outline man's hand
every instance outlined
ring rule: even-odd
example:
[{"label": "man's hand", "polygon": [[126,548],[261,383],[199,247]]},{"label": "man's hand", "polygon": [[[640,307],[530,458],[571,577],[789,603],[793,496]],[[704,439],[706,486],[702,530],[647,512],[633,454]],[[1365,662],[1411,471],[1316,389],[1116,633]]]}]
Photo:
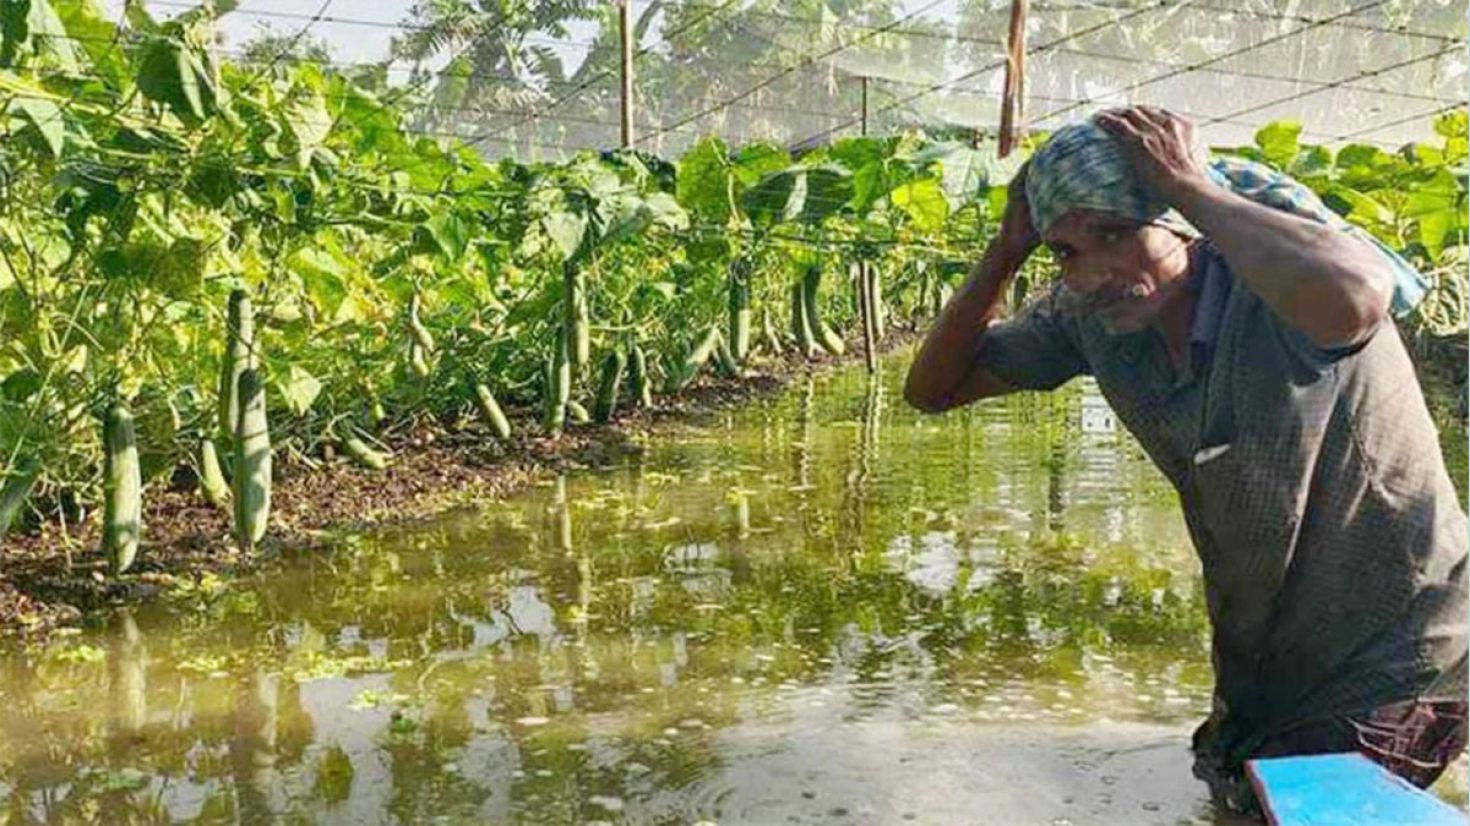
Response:
[{"label": "man's hand", "polygon": [[1176,207],[1187,195],[1211,184],[1206,173],[1206,154],[1196,137],[1194,125],[1190,121],[1161,109],[1144,106],[1134,106],[1101,112],[1096,119],[1098,125],[1119,138],[1140,182],[1151,194]]},{"label": "man's hand", "polygon": [[1007,187],[1007,203],[996,240],[1010,260],[1018,267],[1042,241],[1032,223],[1025,188],[1025,180],[1030,161],[1020,168]]}]

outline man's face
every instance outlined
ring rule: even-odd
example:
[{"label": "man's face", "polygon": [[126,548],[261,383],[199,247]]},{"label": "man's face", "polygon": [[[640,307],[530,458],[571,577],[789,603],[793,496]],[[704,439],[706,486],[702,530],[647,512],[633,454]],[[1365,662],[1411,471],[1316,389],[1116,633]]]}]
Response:
[{"label": "man's face", "polygon": [[1109,333],[1120,334],[1140,331],[1155,321],[1184,284],[1189,267],[1189,243],[1166,228],[1138,223],[1124,217],[1104,212],[1076,209],[1063,216],[1045,233],[1044,240],[1058,262],[1065,285],[1072,294],[1074,311],[1096,317]]}]

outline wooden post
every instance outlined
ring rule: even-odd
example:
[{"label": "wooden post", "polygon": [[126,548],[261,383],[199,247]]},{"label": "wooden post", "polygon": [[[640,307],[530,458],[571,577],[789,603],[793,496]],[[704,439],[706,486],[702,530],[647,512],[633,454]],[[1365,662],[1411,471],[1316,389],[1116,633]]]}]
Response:
[{"label": "wooden post", "polygon": [[619,17],[621,33],[621,138],[623,148],[630,148],[634,141],[633,110],[633,25],[631,19],[631,0],[619,0]]},{"label": "wooden post", "polygon": [[868,100],[869,78],[866,76],[861,76],[861,104],[860,135],[864,137],[868,135],[868,115],[869,107]]},{"label": "wooden post", "polygon": [[1024,99],[1024,65],[1026,52],[1025,39],[1025,25],[1028,9],[1028,0],[1012,0],[1007,59],[1002,97],[1000,128],[998,139],[998,157],[1003,158],[1009,154],[1013,147]]}]

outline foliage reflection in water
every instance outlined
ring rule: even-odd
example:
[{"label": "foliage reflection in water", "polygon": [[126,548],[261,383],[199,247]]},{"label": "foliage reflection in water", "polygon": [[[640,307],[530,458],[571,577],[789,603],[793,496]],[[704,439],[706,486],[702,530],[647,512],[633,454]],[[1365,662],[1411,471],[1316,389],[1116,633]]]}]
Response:
[{"label": "foliage reflection in water", "polygon": [[930,419],[914,414],[897,397],[906,362],[889,361],[880,384],[855,371],[806,380],[785,396],[681,430],[616,468],[586,471],[485,510],[452,514],[430,524],[345,539],[337,552],[300,557],[253,581],[202,584],[155,606],[118,615],[108,628],[0,661],[0,693],[9,709],[0,728],[0,799],[10,822],[134,820],[408,822],[972,822],[980,810],[993,822],[1176,822],[1210,818],[1202,788],[1187,776],[1187,733],[1208,707],[1207,629],[1195,562],[1171,491],[1081,383],[1053,395],[1017,397]]}]

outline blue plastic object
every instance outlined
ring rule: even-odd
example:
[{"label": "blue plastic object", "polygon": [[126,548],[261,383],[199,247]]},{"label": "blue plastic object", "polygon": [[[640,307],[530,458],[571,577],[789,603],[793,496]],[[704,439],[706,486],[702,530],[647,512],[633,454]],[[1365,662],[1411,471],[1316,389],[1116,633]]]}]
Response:
[{"label": "blue plastic object", "polygon": [[1419,789],[1361,754],[1347,753],[1247,760],[1247,771],[1269,823],[1280,826],[1464,826],[1470,821],[1467,815],[1429,793]]}]

